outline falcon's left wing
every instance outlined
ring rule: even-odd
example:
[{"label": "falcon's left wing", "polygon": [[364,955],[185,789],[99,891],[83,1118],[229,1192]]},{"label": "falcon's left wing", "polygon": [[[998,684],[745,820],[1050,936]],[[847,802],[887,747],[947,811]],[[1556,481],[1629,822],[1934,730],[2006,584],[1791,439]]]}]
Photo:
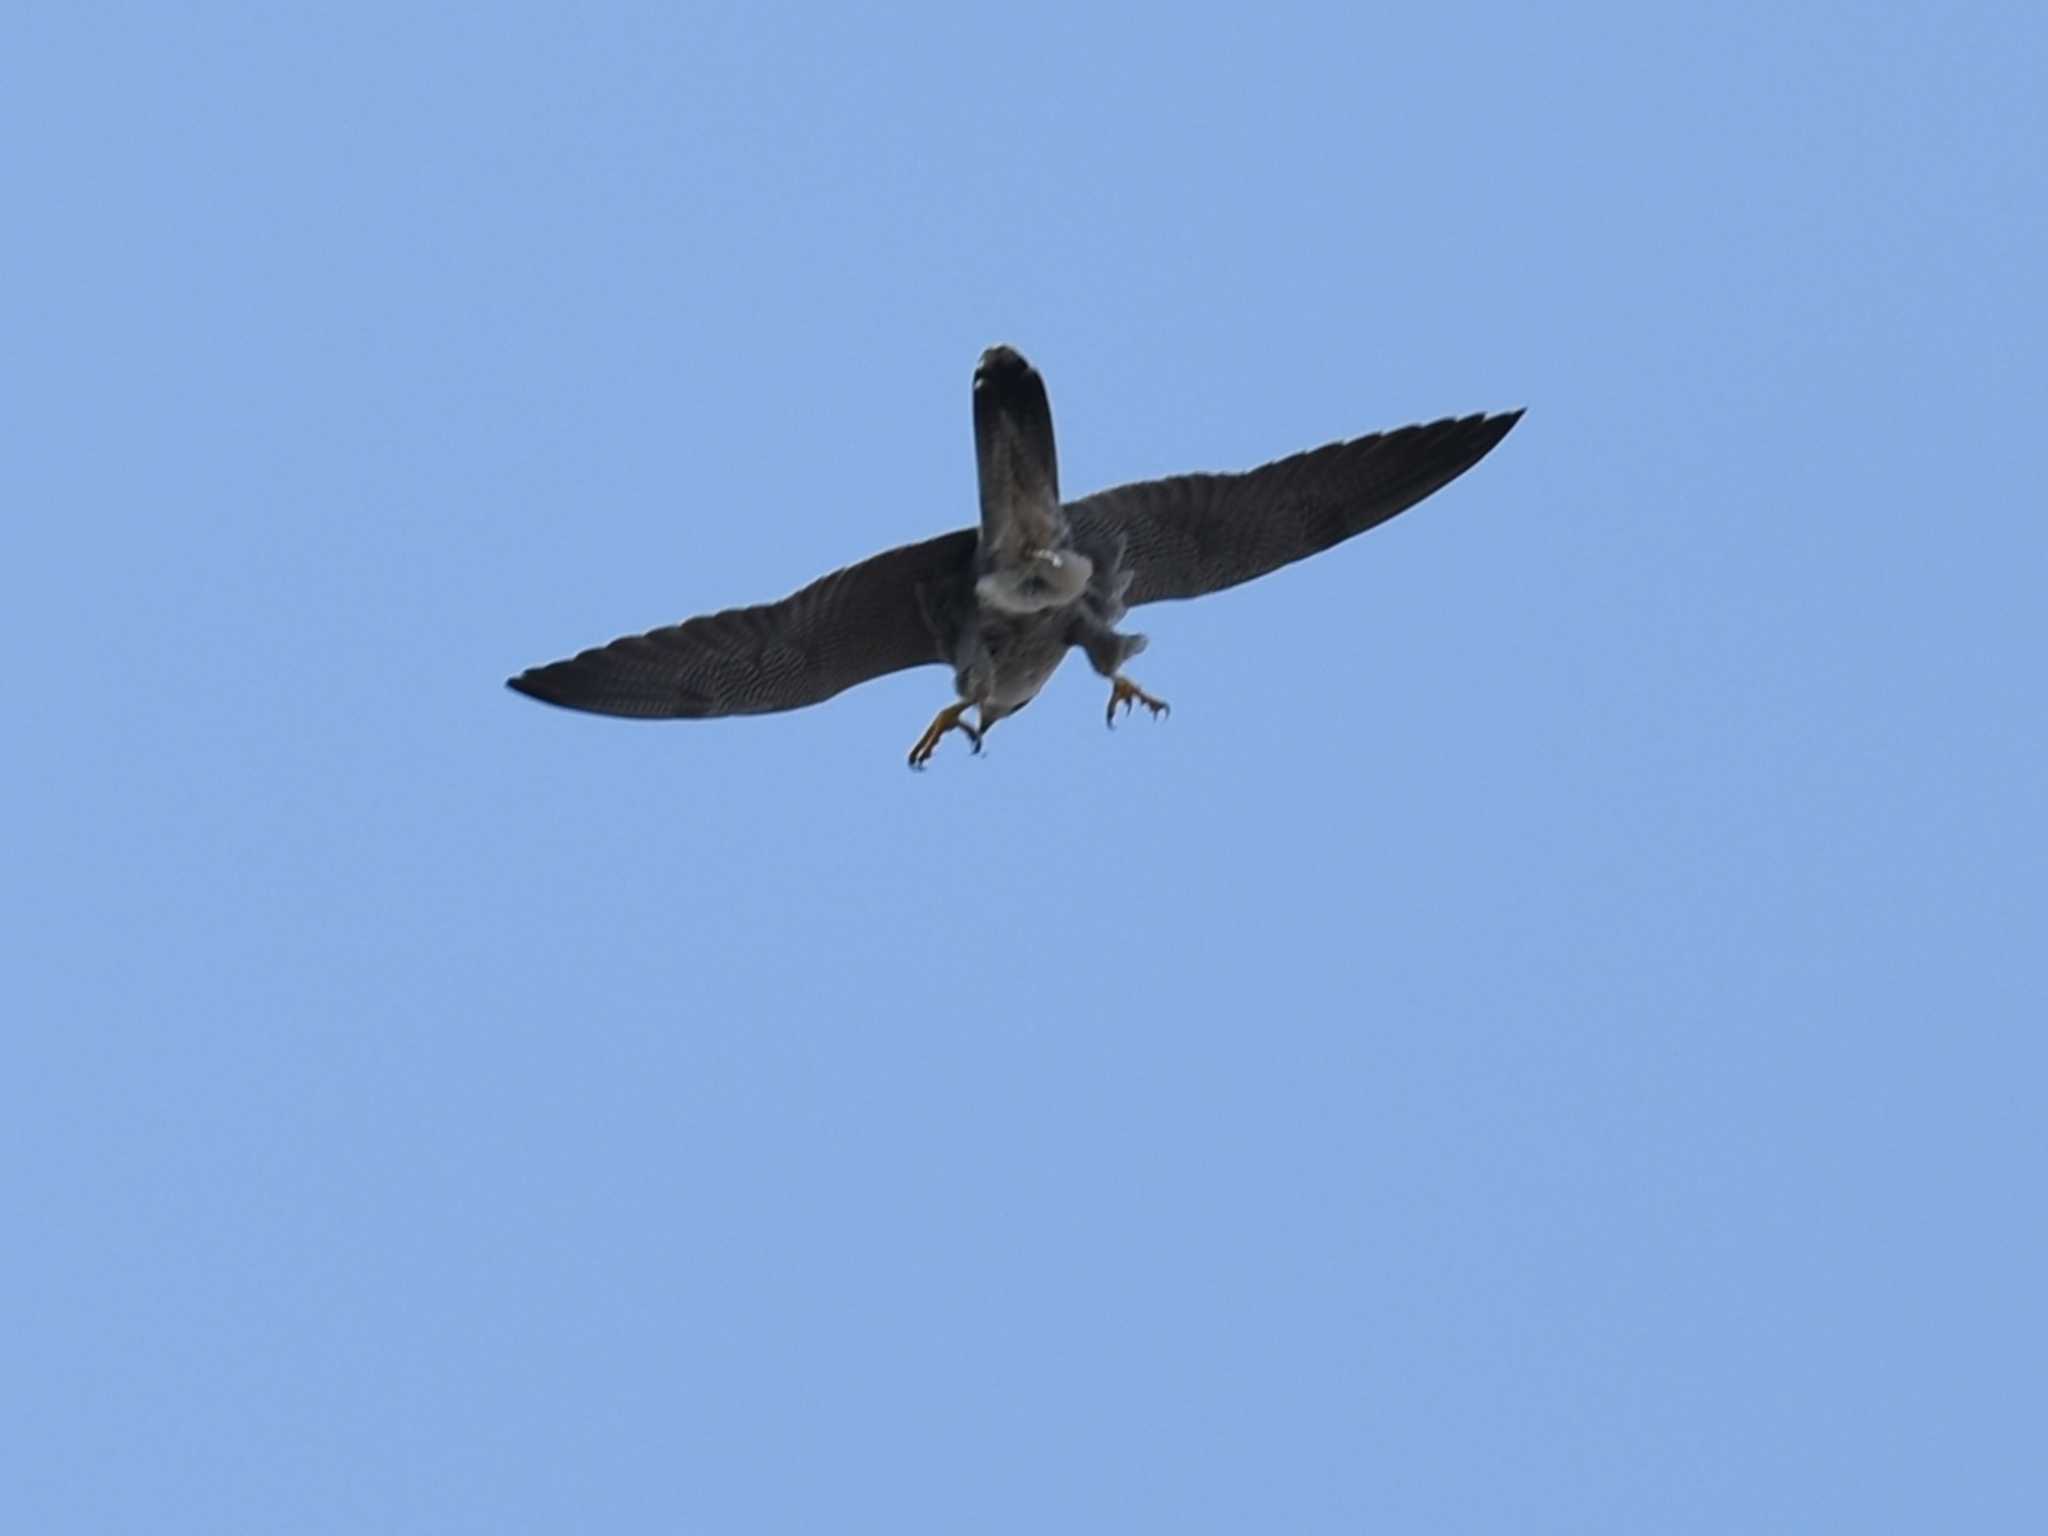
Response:
[{"label": "falcon's left wing", "polygon": [[975,538],[972,530],[960,530],[922,543],[898,547],[825,576],[779,602],[718,612],[610,643],[507,680],[513,690],[550,703],[597,713],[645,718],[706,717],[788,710],[820,702],[857,684],[909,667],[949,661],[941,620],[961,606],[970,577]]}]

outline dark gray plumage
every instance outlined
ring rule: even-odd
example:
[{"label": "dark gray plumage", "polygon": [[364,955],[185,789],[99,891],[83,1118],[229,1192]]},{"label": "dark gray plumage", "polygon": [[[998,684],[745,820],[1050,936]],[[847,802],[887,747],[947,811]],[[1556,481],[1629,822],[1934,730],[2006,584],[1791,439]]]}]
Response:
[{"label": "dark gray plumage", "polygon": [[701,616],[521,673],[508,686],[537,699],[581,710],[632,717],[702,717],[779,711],[821,702],[858,683],[921,664],[952,664],[959,702],[941,711],[910,756],[921,767],[946,732],[961,729],[979,750],[983,731],[1033,698],[1072,647],[1113,682],[1109,713],[1141,703],[1159,714],[1166,708],[1120,674],[1146,641],[1115,629],[1130,606],[1209,593],[1253,579],[1375,527],[1449,483],[1493,449],[1522,412],[1448,419],[1327,445],[1240,474],[1196,474],[1124,485],[1062,505],[1050,408],[1040,374],[1011,348],[985,352],[975,375],[974,412],[981,506],[981,525],[887,551],[824,577],[779,602]]},{"label": "dark gray plumage", "polygon": [[1124,598],[1128,606],[1204,595],[1251,580],[1328,548],[1389,520],[1455,479],[1492,449],[1522,416],[1517,412],[1441,420],[1321,446],[1243,473],[1187,475],[1117,487],[1084,498],[1065,509],[1082,549],[1109,549],[1122,540],[1124,561],[1133,578]]},{"label": "dark gray plumage", "polygon": [[948,606],[968,599],[975,531],[960,530],[921,543],[899,547],[827,575],[779,602],[721,611],[611,643],[510,678],[507,686],[540,700],[594,713],[643,718],[693,718],[775,712],[819,703],[859,683],[910,667],[939,661],[921,593]]}]

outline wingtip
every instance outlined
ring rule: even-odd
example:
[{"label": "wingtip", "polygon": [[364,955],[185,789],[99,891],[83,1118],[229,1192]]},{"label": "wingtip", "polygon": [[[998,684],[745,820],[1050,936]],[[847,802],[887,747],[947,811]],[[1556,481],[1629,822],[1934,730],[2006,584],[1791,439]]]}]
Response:
[{"label": "wingtip", "polygon": [[1526,412],[1526,407],[1518,407],[1505,411],[1481,415],[1478,419],[1478,426],[1486,435],[1490,446],[1498,443],[1515,428]]},{"label": "wingtip", "polygon": [[565,701],[558,690],[547,687],[543,675],[547,668],[532,668],[505,680],[505,686],[509,691],[545,704],[565,705]]}]

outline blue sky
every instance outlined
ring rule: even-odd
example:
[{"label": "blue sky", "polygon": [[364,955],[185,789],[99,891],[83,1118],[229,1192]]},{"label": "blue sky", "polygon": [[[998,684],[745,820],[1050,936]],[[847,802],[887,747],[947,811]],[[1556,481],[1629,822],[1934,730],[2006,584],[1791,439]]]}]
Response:
[{"label": "blue sky", "polygon": [[[1184,9],[367,6],[36,7],[13,20],[0,78],[10,690],[0,1293],[0,1524],[22,1531],[2012,1530],[2044,1519],[2044,1222],[2043,389],[2048,23],[2030,6],[1267,9],[1220,21]],[[795,716],[650,727],[546,711],[501,688],[510,671],[697,611],[773,597],[844,561],[972,518],[969,370],[994,340],[1023,347],[1049,378],[1067,490],[1262,459],[1403,421],[1525,404],[1527,421],[1469,478],[1365,540],[1226,596],[1136,614],[1171,720],[1104,731],[1100,681],[1075,661],[974,760],[950,742],[922,777],[902,761],[950,680],[906,672]]]}]

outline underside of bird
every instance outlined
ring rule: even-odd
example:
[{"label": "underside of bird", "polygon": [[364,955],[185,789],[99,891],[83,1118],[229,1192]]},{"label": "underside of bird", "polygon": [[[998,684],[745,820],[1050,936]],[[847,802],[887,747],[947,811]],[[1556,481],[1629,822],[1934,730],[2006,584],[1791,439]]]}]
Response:
[{"label": "underside of bird", "polygon": [[[951,652],[959,703],[942,708],[908,755],[912,768],[923,768],[946,733],[960,731],[978,754],[990,727],[1034,699],[1071,647],[1080,646],[1113,684],[1109,715],[1141,698],[1161,713],[1166,707],[1120,674],[1121,663],[1144,648],[1145,638],[1116,632],[1130,579],[1117,548],[1080,548],[1059,496],[1056,447],[1048,396],[1042,377],[1017,351],[1001,345],[984,352],[973,379],[973,400],[981,517],[975,550],[972,601],[961,611],[940,616],[939,629]],[[979,714],[973,725],[964,718],[970,706]]]},{"label": "underside of bird", "polygon": [[1240,474],[1194,474],[1124,485],[1067,504],[1060,500],[1052,418],[1043,378],[1017,351],[1000,345],[984,353],[974,375],[973,400],[981,515],[979,526],[890,550],[827,575],[779,602],[718,612],[610,643],[509,679],[512,689],[570,709],[637,718],[698,718],[779,711],[821,702],[861,682],[925,663],[952,666],[957,700],[941,709],[908,754],[912,768],[923,768],[946,735],[958,731],[978,754],[991,727],[1035,698],[1069,649],[1079,648],[1110,685],[1108,723],[1138,707],[1163,717],[1169,708],[1122,672],[1146,641],[1116,628],[1130,607],[1220,591],[1315,554],[1384,522],[1462,475],[1502,439],[1523,413],[1465,416],[1329,444]]}]

